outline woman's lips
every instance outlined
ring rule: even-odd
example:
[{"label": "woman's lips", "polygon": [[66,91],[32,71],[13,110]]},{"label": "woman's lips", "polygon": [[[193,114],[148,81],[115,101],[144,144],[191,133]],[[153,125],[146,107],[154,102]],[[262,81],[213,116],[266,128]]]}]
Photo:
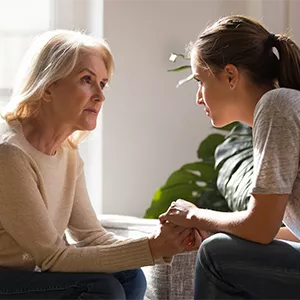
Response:
[{"label": "woman's lips", "polygon": [[99,112],[95,109],[86,109],[83,111],[86,111],[95,115],[99,114],[97,113]]},{"label": "woman's lips", "polygon": [[205,108],[204,109],[204,110],[207,116],[209,116],[210,113],[209,109]]}]

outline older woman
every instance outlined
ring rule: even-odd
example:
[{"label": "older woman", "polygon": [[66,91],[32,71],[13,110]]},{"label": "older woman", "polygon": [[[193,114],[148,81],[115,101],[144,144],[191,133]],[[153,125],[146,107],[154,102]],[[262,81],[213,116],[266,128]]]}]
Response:
[{"label": "older woman", "polygon": [[[167,223],[163,224],[151,236],[137,239],[125,239],[106,232],[99,222],[93,210],[87,193],[82,162],[77,149],[78,143],[86,133],[96,127],[97,117],[105,98],[103,91],[113,73],[113,59],[108,46],[105,42],[77,32],[61,30],[47,32],[36,38],[25,57],[19,73],[12,98],[5,111],[0,127],[0,299],[143,299],[146,286],[145,278],[139,267],[164,262],[164,258],[185,250],[192,242],[196,248],[201,240],[197,232]],[[71,245],[65,242],[64,234],[67,229],[77,244]]]}]

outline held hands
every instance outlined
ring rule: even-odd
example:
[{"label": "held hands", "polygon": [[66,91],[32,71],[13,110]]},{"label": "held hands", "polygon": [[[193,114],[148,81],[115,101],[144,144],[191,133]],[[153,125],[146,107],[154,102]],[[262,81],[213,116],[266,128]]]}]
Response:
[{"label": "held hands", "polygon": [[159,219],[161,224],[159,225],[157,229],[149,238],[149,243],[152,255],[154,259],[161,257],[171,256],[178,253],[188,251],[197,250],[201,244],[203,240],[213,234],[203,230],[197,230],[199,209],[193,204],[187,201],[179,199],[175,202],[173,202],[166,212],[160,215]]},{"label": "held hands", "polygon": [[167,222],[158,225],[157,229],[149,238],[149,243],[151,252],[154,259],[161,257],[171,256],[178,253],[195,249],[198,249],[202,241],[202,237],[201,236],[196,229],[189,228],[185,228],[180,226],[175,225],[169,222]]},{"label": "held hands", "polygon": [[180,199],[171,204],[167,211],[159,216],[159,219],[161,223],[168,221],[173,223],[184,227],[189,228],[197,227],[197,214],[199,210],[195,205],[187,201]]}]

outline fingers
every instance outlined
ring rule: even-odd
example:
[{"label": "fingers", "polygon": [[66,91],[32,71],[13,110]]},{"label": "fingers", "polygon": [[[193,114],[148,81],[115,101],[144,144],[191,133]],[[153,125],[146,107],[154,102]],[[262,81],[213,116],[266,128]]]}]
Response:
[{"label": "fingers", "polygon": [[167,221],[171,222],[172,223],[176,224],[181,223],[175,220],[179,217],[180,213],[180,211],[178,211],[175,207],[173,208],[169,208],[168,211],[160,215],[159,218],[160,223],[163,224]]},{"label": "fingers", "polygon": [[197,229],[194,229],[194,233],[193,231],[194,237],[193,244],[189,246],[191,247],[188,248],[189,251],[195,250],[198,250],[203,240],[202,236],[201,235]]},{"label": "fingers", "polygon": [[158,219],[159,219],[160,223],[163,224],[167,221],[166,214],[166,213],[162,214],[161,214]]},{"label": "fingers", "polygon": [[185,227],[195,227],[194,221],[192,221],[196,218],[192,218],[196,215],[197,209],[196,211],[197,207],[193,204],[187,201],[181,199],[177,199],[179,200],[173,201],[170,205],[170,206],[167,211],[159,216],[159,220],[161,224],[163,224],[167,221],[171,222],[177,225]]},{"label": "fingers", "polygon": [[188,243],[192,241],[193,237],[192,233],[193,233],[192,229],[186,228],[180,232],[178,236],[178,238],[181,242],[183,244],[186,246]]}]

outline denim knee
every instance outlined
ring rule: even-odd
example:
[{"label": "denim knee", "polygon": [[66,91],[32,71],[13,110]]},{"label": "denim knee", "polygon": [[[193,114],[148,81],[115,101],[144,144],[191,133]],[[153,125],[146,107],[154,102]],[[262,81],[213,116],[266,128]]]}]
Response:
[{"label": "denim knee", "polygon": [[[113,276],[109,276],[108,280],[101,280],[92,282],[88,284],[88,290],[87,294],[90,294],[89,293],[102,295],[103,291],[103,285],[105,285],[105,299],[114,300],[126,300],[126,296],[125,293],[124,288],[118,279]],[[82,299],[86,299],[83,296]]]},{"label": "denim knee", "polygon": [[139,288],[141,290],[142,290],[146,291],[147,287],[147,281],[144,272],[143,273],[142,269],[134,269],[126,272],[132,272],[132,281],[133,279],[132,285]]},{"label": "denim knee", "polygon": [[140,299],[144,299],[145,291],[146,293],[147,284],[145,276],[142,270],[140,269],[132,269],[134,270],[129,270],[118,272],[113,274],[120,282],[124,288],[127,299],[134,300]]},{"label": "denim knee", "polygon": [[218,233],[216,234],[215,234],[203,241],[198,251],[197,258],[197,264],[201,264],[202,268],[203,267],[216,264],[221,264],[222,259],[226,259],[226,255],[224,256],[233,240],[233,237],[227,234],[222,233]]},{"label": "denim knee", "polygon": [[143,271],[140,269],[136,269],[134,270],[136,273],[135,282],[136,286],[137,286],[142,290],[145,292],[147,288],[147,283],[146,278]]}]

